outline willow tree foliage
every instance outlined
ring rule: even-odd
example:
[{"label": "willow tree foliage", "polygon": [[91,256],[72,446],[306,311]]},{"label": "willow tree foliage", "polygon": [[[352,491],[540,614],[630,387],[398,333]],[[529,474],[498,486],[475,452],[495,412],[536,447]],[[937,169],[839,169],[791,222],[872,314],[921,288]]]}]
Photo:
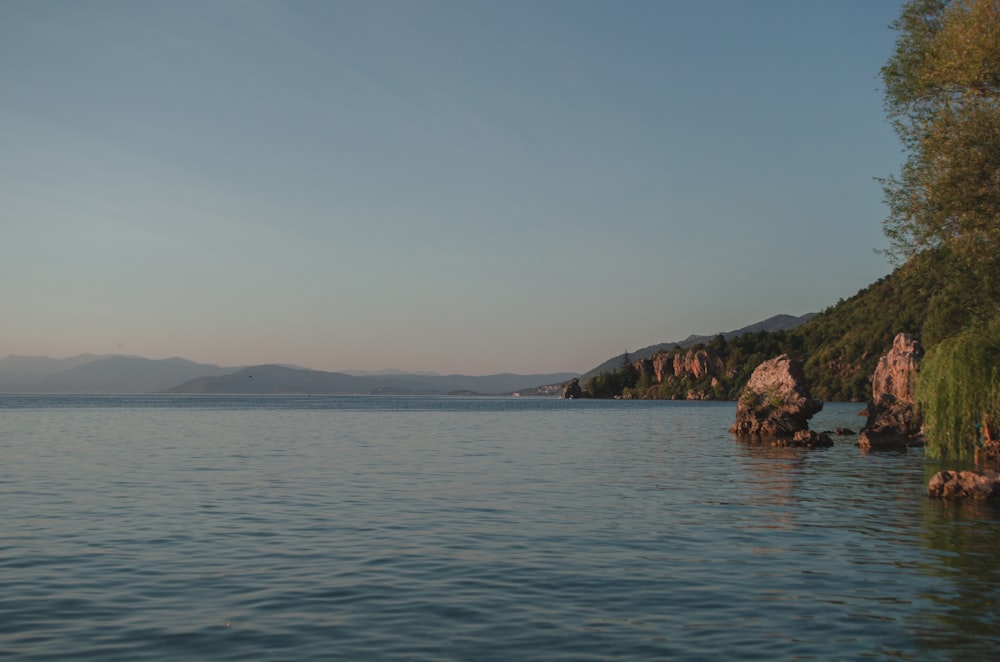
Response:
[{"label": "willow tree foliage", "polygon": [[983,327],[975,327],[943,341],[930,350],[921,365],[916,395],[922,409],[927,440],[927,454],[932,457],[961,460],[972,459],[976,445],[986,434],[987,426],[994,436],[1000,425],[1000,317]]},{"label": "willow tree foliage", "polygon": [[[881,181],[890,213],[882,228],[890,241],[889,255],[901,262],[930,247],[946,251],[951,257],[955,275],[964,290],[976,289],[986,308],[995,307],[1000,269],[1000,0],[910,0],[893,26],[899,33],[894,53],[882,70],[887,114],[908,155],[899,174]],[[992,309],[984,317],[993,317]]]}]

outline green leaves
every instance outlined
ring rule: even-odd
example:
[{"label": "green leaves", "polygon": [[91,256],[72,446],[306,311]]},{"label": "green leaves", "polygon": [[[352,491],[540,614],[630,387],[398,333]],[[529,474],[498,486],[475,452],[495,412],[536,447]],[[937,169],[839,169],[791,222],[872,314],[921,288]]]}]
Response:
[{"label": "green leaves", "polygon": [[930,350],[921,365],[916,397],[923,411],[927,441],[927,453],[929,457],[953,460],[972,460],[984,421],[1000,422],[1000,316],[984,327],[973,327],[956,336],[946,339]]},{"label": "green leaves", "polygon": [[947,247],[962,267],[959,273],[968,275],[967,287],[981,289],[993,299],[998,292],[996,275],[1000,268],[1000,146],[1000,3],[996,0],[910,0],[893,26],[900,32],[894,54],[882,70],[887,113],[909,156],[898,175],[881,180],[889,213],[882,227],[891,244],[888,254],[899,263],[926,249]]}]

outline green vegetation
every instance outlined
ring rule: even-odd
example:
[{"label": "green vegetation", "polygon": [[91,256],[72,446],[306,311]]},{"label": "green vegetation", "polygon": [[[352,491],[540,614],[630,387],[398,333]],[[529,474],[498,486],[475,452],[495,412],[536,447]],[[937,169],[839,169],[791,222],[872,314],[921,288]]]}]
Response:
[{"label": "green vegetation", "polygon": [[922,364],[916,395],[924,414],[924,421],[928,441],[927,455],[941,459],[970,460],[985,431],[982,426],[1000,424],[1000,317],[983,328],[971,328],[936,345],[927,355]]},{"label": "green vegetation", "polygon": [[660,354],[659,360],[673,362],[674,357],[703,349],[721,361],[722,367],[716,374],[697,378],[690,374],[674,376],[655,384],[651,374],[641,377],[632,365],[622,366],[613,372],[605,372],[581,386],[594,397],[627,397],[657,399],[684,399],[690,393],[716,399],[735,400],[757,365],[784,352],[803,361],[809,388],[814,397],[830,401],[865,401],[871,397],[870,379],[879,358],[891,348],[893,339],[898,332],[910,332],[921,338],[935,337],[935,341],[961,331],[967,317],[953,312],[957,299],[948,295],[951,286],[943,267],[944,259],[940,251],[931,250],[920,254],[889,275],[825,310],[805,324],[791,331],[750,333],[727,340],[718,336],[707,344],[685,349],[678,347]]},{"label": "green vegetation", "polygon": [[971,457],[985,421],[990,421],[994,435],[1000,424],[1000,170],[1000,0],[908,0],[893,27],[898,33],[895,51],[883,69],[886,112],[908,156],[898,175],[881,180],[889,213],[882,227],[891,244],[886,253],[897,265],[896,271],[789,332],[747,334],[727,341],[721,337],[692,350],[677,348],[653,358],[661,364],[703,349],[712,368],[709,372],[684,370],[655,383],[650,363],[639,367],[627,365],[589,381],[583,388],[595,397],[692,398],[735,399],[758,363],[784,352],[803,361],[812,396],[826,400],[864,400],[870,398],[870,378],[880,356],[889,350],[896,333],[916,334],[928,352],[918,379],[918,398],[928,430],[928,453],[933,456],[962,459]]},{"label": "green vegetation", "polygon": [[605,371],[588,381],[582,388],[586,397],[599,398],[606,398],[621,397],[627,390],[636,387],[639,376],[634,366],[630,361],[626,351],[621,366],[612,372]]},{"label": "green vegetation", "polygon": [[[951,285],[942,267],[944,260],[940,251],[931,250],[917,256],[890,274],[860,291],[854,296],[826,310],[792,333],[800,337],[801,356],[813,396],[823,400],[840,401],[859,401],[871,398],[870,378],[880,357],[892,347],[893,338],[900,332],[913,333],[926,345],[961,330],[958,316],[946,316],[943,311],[947,311],[955,300],[947,295]],[[940,317],[946,321],[933,322]]]},{"label": "green vegetation", "polygon": [[910,0],[893,26],[899,33],[894,54],[882,70],[887,114],[908,155],[899,176],[882,180],[890,213],[883,227],[892,244],[889,254],[900,261],[932,247],[948,250],[952,276],[964,279],[969,286],[989,286],[995,296],[997,263],[1000,258],[1000,233],[996,232],[1000,206],[1000,111],[1000,5],[994,0]]}]

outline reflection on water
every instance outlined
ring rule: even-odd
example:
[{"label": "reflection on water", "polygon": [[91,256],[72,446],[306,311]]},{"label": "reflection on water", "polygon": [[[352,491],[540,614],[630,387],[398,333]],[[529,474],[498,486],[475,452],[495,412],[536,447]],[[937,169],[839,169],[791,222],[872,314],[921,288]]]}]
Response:
[{"label": "reflection on water", "polygon": [[[991,506],[928,501],[922,451],[862,454],[850,438],[838,437],[832,449],[807,450],[737,442],[727,431],[736,410],[732,403],[593,402],[486,398],[103,398],[4,401],[0,402],[0,657],[15,659],[568,659],[985,659],[1000,645],[1000,516]],[[814,419],[814,429],[857,426],[856,405],[830,405]]]},{"label": "reflection on water", "polygon": [[997,557],[1000,552],[1000,507],[985,502],[971,501],[956,503],[927,499],[920,504],[924,530],[922,537],[924,544],[935,553],[919,567],[920,571],[943,580],[924,596],[935,605],[935,610],[917,616],[933,626],[920,628],[917,638],[918,644],[930,650],[947,650],[985,659],[996,655],[995,641],[1000,640],[1000,564]]},{"label": "reflection on water", "polygon": [[784,447],[772,447],[768,444],[738,442],[737,451],[743,460],[748,477],[747,486],[750,493],[747,502],[758,506],[769,520],[761,525],[784,529],[794,528],[794,515],[792,510],[797,494],[805,457],[801,450]]}]

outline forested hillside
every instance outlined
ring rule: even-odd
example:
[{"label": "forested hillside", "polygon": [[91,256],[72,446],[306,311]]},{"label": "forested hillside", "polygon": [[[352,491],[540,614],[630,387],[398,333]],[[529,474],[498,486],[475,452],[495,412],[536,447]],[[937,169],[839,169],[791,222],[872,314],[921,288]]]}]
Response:
[{"label": "forested hillside", "polygon": [[888,276],[877,281],[850,298],[837,303],[794,332],[801,338],[783,348],[790,353],[798,354],[805,364],[806,373],[814,396],[825,400],[863,400],[870,397],[870,379],[879,357],[890,349],[895,335],[901,332],[913,333],[928,347],[961,328],[961,317],[952,300],[945,272],[941,267],[941,256],[932,251],[918,256]]},{"label": "forested hillside", "polygon": [[928,251],[847,299],[839,301],[806,323],[791,331],[749,333],[727,340],[719,336],[707,343],[659,352],[651,359],[625,363],[616,370],[603,373],[585,383],[584,390],[594,397],[623,397],[665,399],[735,399],[757,365],[784,352],[803,360],[813,395],[823,400],[862,401],[870,397],[870,378],[879,357],[891,348],[893,339],[898,332],[911,332],[930,346],[956,332],[965,322],[938,252]]}]

